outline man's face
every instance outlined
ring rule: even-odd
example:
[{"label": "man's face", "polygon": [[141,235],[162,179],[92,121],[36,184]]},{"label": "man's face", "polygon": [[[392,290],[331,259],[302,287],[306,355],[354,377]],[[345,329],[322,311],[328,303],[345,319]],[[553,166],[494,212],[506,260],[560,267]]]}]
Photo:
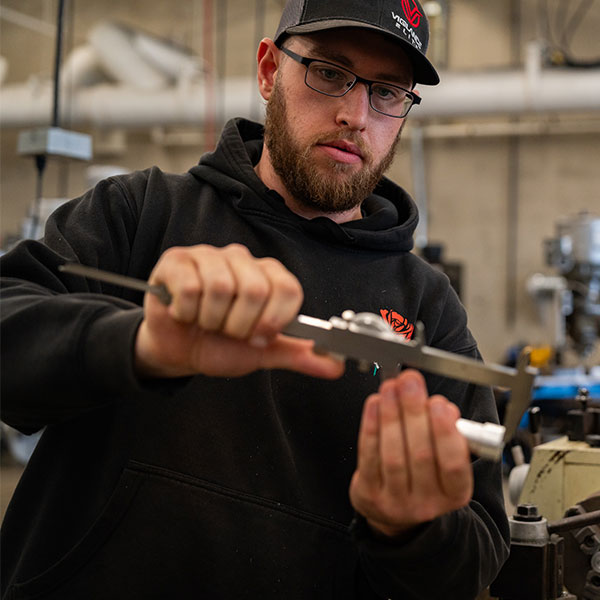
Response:
[{"label": "man's face", "polygon": [[[371,193],[385,171],[391,164],[404,120],[388,117],[372,110],[369,105],[368,92],[364,85],[358,84],[343,97],[328,97],[309,88],[304,83],[305,67],[291,60],[284,59],[278,71],[276,81],[267,105],[265,139],[273,168],[289,192],[300,205],[323,212],[344,212],[357,207]],[[389,82],[410,89],[412,76],[409,63],[397,45],[376,33],[354,29],[338,29],[309,36],[295,37],[288,41],[288,47],[303,56],[327,60],[348,68],[365,78]]]}]

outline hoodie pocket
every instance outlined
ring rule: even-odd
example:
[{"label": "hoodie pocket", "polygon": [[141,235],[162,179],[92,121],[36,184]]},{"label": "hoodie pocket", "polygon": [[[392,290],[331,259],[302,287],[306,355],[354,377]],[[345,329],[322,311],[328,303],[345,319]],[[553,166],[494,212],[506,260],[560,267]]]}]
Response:
[{"label": "hoodie pocket", "polygon": [[[100,544],[98,534],[94,545],[87,537],[65,560],[61,572],[57,568],[15,589],[14,598],[70,599],[161,598],[260,599],[279,598],[293,599],[350,598],[347,587],[353,581],[357,557],[345,525],[273,501],[153,466],[136,463],[129,465],[127,475],[135,479],[137,490],[128,498],[127,507],[114,512],[112,522],[104,522],[104,544]],[[81,557],[81,547],[93,546],[95,551]],[[72,575],[66,579],[68,569]]]},{"label": "hoodie pocket", "polygon": [[[54,592],[81,570],[92,560],[98,552],[110,539],[128,511],[143,479],[139,473],[125,468],[112,495],[98,518],[85,535],[63,558],[41,574],[25,582],[13,584],[7,591],[6,599],[21,599],[54,597]],[[69,596],[58,594],[57,598],[69,598]]]}]

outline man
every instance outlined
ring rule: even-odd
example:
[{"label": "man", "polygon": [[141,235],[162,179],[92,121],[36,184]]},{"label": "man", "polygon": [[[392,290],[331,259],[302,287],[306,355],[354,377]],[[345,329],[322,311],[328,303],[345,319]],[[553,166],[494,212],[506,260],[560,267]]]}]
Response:
[{"label": "man", "polygon": [[[201,597],[206,598],[472,598],[494,578],[508,551],[498,465],[470,459],[466,442],[453,425],[458,416],[493,421],[496,412],[489,390],[409,370],[388,381],[312,351],[312,343],[280,334],[299,311],[324,319],[348,309],[392,315],[407,338],[418,320],[424,321],[428,344],[477,357],[463,310],[446,279],[409,253],[418,214],[406,192],[381,176],[390,163],[408,109],[417,100],[415,83],[437,83],[437,74],[424,55],[428,34],[426,18],[416,2],[291,1],[287,5],[275,38],[261,41],[258,51],[258,84],[268,106],[264,142],[260,125],[239,119],[226,125],[218,148],[182,177],[154,169],[108,180],[58,211],[49,221],[43,243],[26,242],[4,257],[3,352],[3,419],[26,433],[46,428],[9,509],[3,527],[3,584],[6,597],[91,598]],[[135,292],[59,273],[57,267],[70,259],[166,285],[173,298],[169,306]]]}]

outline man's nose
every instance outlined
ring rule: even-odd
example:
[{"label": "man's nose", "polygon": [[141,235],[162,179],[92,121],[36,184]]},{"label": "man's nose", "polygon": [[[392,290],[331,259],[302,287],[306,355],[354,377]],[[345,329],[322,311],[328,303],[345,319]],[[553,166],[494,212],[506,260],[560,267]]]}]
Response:
[{"label": "man's nose", "polygon": [[366,126],[370,110],[369,92],[368,85],[357,82],[350,91],[343,96],[339,98],[339,106],[337,114],[336,122],[353,130],[363,130]]}]

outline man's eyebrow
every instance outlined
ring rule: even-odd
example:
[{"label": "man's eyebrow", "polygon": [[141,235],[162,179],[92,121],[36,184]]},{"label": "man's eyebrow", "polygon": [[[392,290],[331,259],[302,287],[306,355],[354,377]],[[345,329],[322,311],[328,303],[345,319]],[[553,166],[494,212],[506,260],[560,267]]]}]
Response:
[{"label": "man's eyebrow", "polygon": [[[318,43],[313,43],[312,48],[309,49],[310,52],[318,55],[322,58],[337,63],[350,69],[354,69],[354,63],[344,54],[338,52]],[[378,81],[385,81],[393,83],[410,90],[410,78],[406,78],[406,76],[383,72],[378,72],[373,80]]]},{"label": "man's eyebrow", "polygon": [[314,43],[311,49],[311,52],[319,55],[323,58],[340,64],[349,68],[353,68],[354,66],[352,61],[345,55],[329,48],[327,46]]}]

